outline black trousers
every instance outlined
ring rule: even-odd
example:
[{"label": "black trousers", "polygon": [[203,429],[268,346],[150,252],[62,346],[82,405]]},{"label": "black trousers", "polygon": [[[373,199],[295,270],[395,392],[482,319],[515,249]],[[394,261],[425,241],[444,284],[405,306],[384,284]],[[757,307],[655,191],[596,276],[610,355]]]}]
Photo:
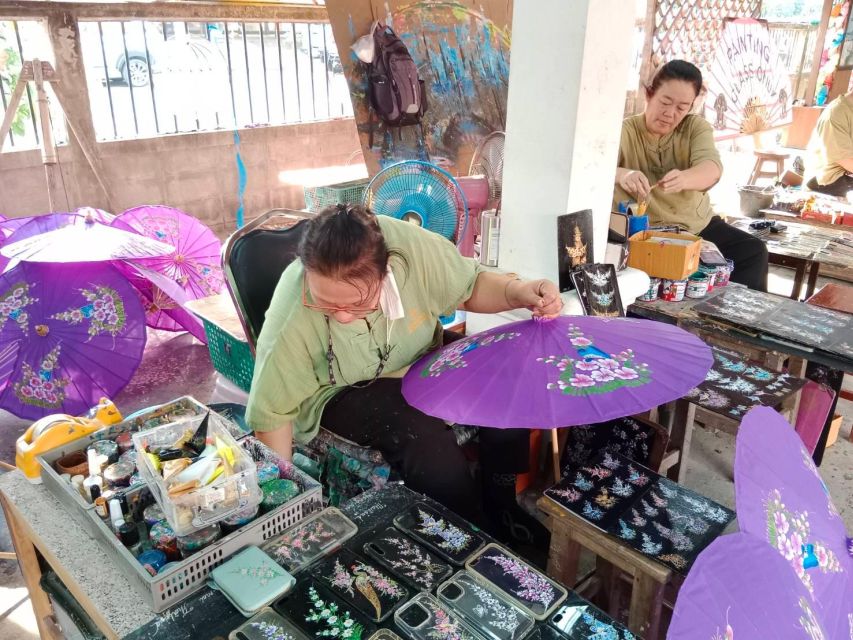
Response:
[{"label": "black trousers", "polygon": [[708,224],[698,235],[705,240],[714,243],[722,253],[725,258],[734,262],[734,270],[731,276],[731,281],[741,284],[758,291],[767,292],[768,252],[765,243],[760,239],[742,230],[736,228],[726,223],[718,216],[714,216]]},{"label": "black trousers", "polygon": [[[380,378],[370,386],[363,388],[348,387],[336,395],[325,407],[321,421],[324,428],[361,445],[379,450],[392,468],[411,489],[426,494],[466,518],[481,525],[484,521],[483,502],[480,487],[469,471],[468,463],[452,431],[443,420],[426,415],[406,402],[401,391],[402,379]],[[520,429],[483,429],[479,431],[481,469],[499,473],[522,473],[528,468],[529,431]]]},{"label": "black trousers", "polygon": [[827,185],[820,185],[815,178],[811,178],[806,185],[810,190],[837,197],[846,198],[847,193],[853,190],[853,176],[845,174],[833,182]]}]

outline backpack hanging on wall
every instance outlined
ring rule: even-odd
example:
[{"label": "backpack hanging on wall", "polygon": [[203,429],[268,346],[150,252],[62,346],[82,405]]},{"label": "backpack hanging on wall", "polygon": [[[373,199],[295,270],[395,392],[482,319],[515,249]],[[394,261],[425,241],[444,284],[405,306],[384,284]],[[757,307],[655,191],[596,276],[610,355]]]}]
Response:
[{"label": "backpack hanging on wall", "polygon": [[368,66],[369,146],[373,148],[374,122],[374,114],[389,127],[422,126],[422,117],[427,109],[426,93],[424,82],[420,79],[416,65],[404,43],[400,40],[390,27],[378,21],[373,28],[374,51],[373,60]]}]

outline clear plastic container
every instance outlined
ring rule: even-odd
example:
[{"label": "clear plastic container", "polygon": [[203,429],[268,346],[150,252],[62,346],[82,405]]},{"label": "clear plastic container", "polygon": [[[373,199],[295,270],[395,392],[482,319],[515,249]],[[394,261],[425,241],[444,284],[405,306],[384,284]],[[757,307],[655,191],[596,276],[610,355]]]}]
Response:
[{"label": "clear plastic container", "polygon": [[209,412],[208,437],[220,439],[225,445],[230,446],[234,456],[233,475],[221,475],[209,485],[192,490],[175,497],[170,497],[162,477],[155,469],[149,456],[145,454],[146,445],[153,448],[170,446],[188,430],[196,431],[205,416],[193,416],[133,434],[133,440],[137,453],[137,467],[173,529],[178,536],[184,536],[261,502],[261,494],[256,477],[256,464],[247,451],[237,443],[226,426],[227,422],[214,412]]},{"label": "clear plastic container", "polygon": [[424,593],[419,595],[406,604],[395,613],[394,619],[397,626],[412,640],[434,640],[438,638],[450,640],[484,640],[483,636],[468,624],[451,609],[431,595]]},{"label": "clear plastic container", "polygon": [[439,586],[436,593],[439,599],[456,611],[469,623],[495,640],[519,640],[527,635],[535,624],[534,618],[497,590],[491,589],[477,580],[466,571],[461,571]]}]

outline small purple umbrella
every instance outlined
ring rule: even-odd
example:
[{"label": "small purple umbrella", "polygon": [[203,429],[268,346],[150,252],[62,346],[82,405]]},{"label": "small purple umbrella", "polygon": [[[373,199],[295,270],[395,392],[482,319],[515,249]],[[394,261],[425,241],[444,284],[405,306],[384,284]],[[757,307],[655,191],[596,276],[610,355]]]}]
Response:
[{"label": "small purple umbrella", "polygon": [[735,488],[739,529],[765,541],[786,560],[792,573],[803,583],[813,603],[820,603],[827,612],[826,621],[853,619],[853,558],[848,551],[848,541],[845,525],[829,494],[826,486],[800,438],[784,418],[771,408],[755,407],[744,418],[738,430],[735,460]]},{"label": "small purple umbrella", "polygon": [[761,540],[743,532],[719,537],[700,554],[679,591],[666,640],[831,640],[853,636],[828,634],[827,620],[820,606],[813,603],[806,589],[796,578],[785,561]]},{"label": "small purple umbrella", "polygon": [[113,265],[106,263],[61,264],[22,263],[0,276],[0,406],[21,418],[35,419],[54,413],[83,414],[102,397],[112,397],[127,384],[141,361],[146,338],[143,312],[134,289]]},{"label": "small purple umbrella", "polygon": [[502,428],[554,428],[597,423],[637,413],[679,398],[703,381],[714,360],[710,349],[699,338],[675,326],[651,321],[623,318],[563,316],[548,320],[534,319],[503,325],[454,342],[414,363],[406,375],[401,388],[408,403],[427,414],[460,424]]},{"label": "small purple umbrella", "polygon": [[[139,266],[168,278],[182,289],[186,300],[192,300],[220,293],[224,284],[220,261],[221,244],[215,234],[197,219],[175,208],[164,206],[143,206],[126,210],[113,221],[113,227],[129,230],[174,246],[174,254],[158,258],[136,261]],[[187,329],[201,339],[204,334],[198,320],[191,314],[178,312],[183,302],[170,295],[167,287],[160,286],[150,280],[134,278],[135,273],[124,271],[132,279],[144,298],[147,311],[146,320],[151,327],[173,331]]]}]

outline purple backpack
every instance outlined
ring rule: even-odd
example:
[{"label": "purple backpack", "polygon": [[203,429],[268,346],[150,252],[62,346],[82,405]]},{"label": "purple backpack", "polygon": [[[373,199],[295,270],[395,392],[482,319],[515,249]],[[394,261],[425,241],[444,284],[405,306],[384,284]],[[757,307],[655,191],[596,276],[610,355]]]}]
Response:
[{"label": "purple backpack", "polygon": [[427,107],[425,87],[419,76],[417,67],[406,46],[396,35],[391,28],[379,22],[373,32],[375,50],[373,63],[368,67],[368,94],[370,110],[370,146],[373,147],[373,112],[387,125],[393,127],[400,127],[420,124]]}]

